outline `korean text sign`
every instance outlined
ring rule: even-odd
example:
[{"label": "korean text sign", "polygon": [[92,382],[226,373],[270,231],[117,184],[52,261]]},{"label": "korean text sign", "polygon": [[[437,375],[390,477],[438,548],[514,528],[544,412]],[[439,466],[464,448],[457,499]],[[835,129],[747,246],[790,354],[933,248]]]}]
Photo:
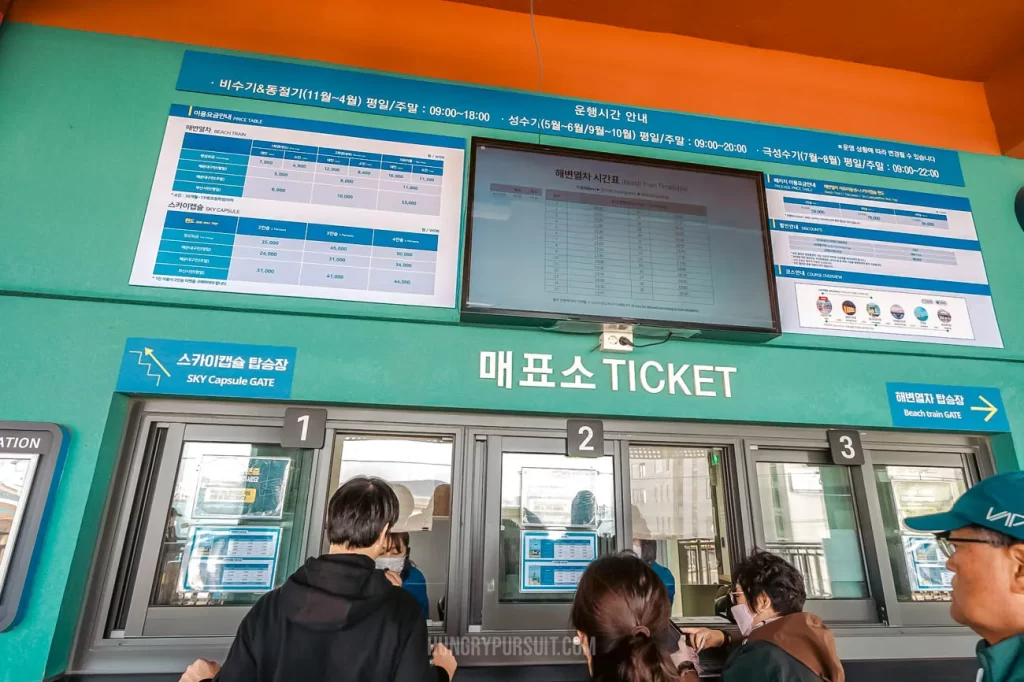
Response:
[{"label": "korean text sign", "polygon": [[957,152],[902,143],[648,109],[452,83],[434,82],[383,74],[195,51],[186,51],[177,83],[178,90],[302,104],[332,109],[584,139],[861,173],[959,186],[964,183]]},{"label": "korean text sign", "polygon": [[982,432],[1009,432],[1009,426],[999,389],[991,387],[954,386],[910,383],[887,383],[888,398],[894,426],[899,427]]},{"label": "korean text sign", "polygon": [[160,339],[128,338],[125,345],[117,385],[119,392],[215,397],[286,399],[290,397],[297,349],[290,347]]},{"label": "korean text sign", "polygon": [[491,382],[501,389],[597,390],[599,385],[609,388],[613,392],[645,393],[716,398],[733,398],[733,377],[737,371],[737,367],[681,363],[663,363],[653,360],[637,360],[609,357],[586,359],[576,354],[571,364],[564,367],[553,365],[555,361],[553,354],[488,350],[479,352],[479,379]]}]

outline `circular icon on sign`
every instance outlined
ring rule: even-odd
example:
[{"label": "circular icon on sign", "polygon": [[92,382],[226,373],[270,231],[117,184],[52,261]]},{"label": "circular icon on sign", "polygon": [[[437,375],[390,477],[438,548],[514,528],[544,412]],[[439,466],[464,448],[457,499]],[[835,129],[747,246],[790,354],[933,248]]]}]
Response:
[{"label": "circular icon on sign", "polygon": [[818,312],[824,316],[828,316],[832,311],[833,307],[830,299],[826,296],[820,296],[817,301],[816,305],[817,305]]},{"label": "circular icon on sign", "polygon": [[924,307],[919,306],[914,309],[914,315],[919,321],[924,322],[928,320],[929,316],[928,311]]},{"label": "circular icon on sign", "polygon": [[870,317],[874,318],[878,318],[881,314],[881,310],[878,304],[873,302],[869,302],[865,307],[866,311]]},{"label": "circular icon on sign", "polygon": [[951,322],[952,316],[948,311],[944,309],[940,309],[937,313],[938,318],[942,323],[947,324]]},{"label": "circular icon on sign", "polygon": [[905,316],[905,311],[902,306],[895,304],[891,307],[890,312],[892,316],[895,320],[902,320]]},{"label": "circular icon on sign", "polygon": [[851,301],[848,300],[843,302],[842,307],[843,312],[848,316],[852,316],[856,314],[856,305]]}]

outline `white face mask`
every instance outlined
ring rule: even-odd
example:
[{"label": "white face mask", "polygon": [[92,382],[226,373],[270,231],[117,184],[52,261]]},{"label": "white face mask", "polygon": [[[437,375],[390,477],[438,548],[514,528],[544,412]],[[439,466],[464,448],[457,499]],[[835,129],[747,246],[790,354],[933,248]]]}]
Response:
[{"label": "white face mask", "polygon": [[737,626],[738,626],[740,633],[744,638],[750,635],[753,629],[754,623],[754,615],[749,609],[746,604],[737,604],[730,609]]},{"label": "white face mask", "polygon": [[634,543],[632,546],[632,550],[635,555],[642,558],[642,549],[640,543]]},{"label": "white face mask", "polygon": [[375,560],[376,569],[389,570],[399,574],[404,569],[405,561],[405,557],[380,557]]}]

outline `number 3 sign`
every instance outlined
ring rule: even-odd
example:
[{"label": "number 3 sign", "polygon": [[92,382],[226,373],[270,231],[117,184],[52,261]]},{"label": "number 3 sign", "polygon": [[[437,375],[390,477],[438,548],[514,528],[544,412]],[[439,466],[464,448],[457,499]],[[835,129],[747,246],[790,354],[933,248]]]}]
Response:
[{"label": "number 3 sign", "polygon": [[569,419],[567,423],[568,447],[568,457],[600,457],[604,455],[604,438],[603,421],[594,419]]},{"label": "number 3 sign", "polygon": [[863,465],[865,460],[859,432],[855,430],[828,430],[828,438],[833,462],[838,465],[853,466]]}]

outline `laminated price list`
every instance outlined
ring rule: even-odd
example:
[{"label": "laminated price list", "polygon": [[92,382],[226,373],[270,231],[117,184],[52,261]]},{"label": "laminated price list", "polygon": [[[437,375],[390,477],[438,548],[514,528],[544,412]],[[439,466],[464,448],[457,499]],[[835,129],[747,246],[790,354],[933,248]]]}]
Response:
[{"label": "laminated price list", "polygon": [[171,110],[131,280],[136,285],[447,307],[454,306],[465,141],[451,138],[174,105]]}]

